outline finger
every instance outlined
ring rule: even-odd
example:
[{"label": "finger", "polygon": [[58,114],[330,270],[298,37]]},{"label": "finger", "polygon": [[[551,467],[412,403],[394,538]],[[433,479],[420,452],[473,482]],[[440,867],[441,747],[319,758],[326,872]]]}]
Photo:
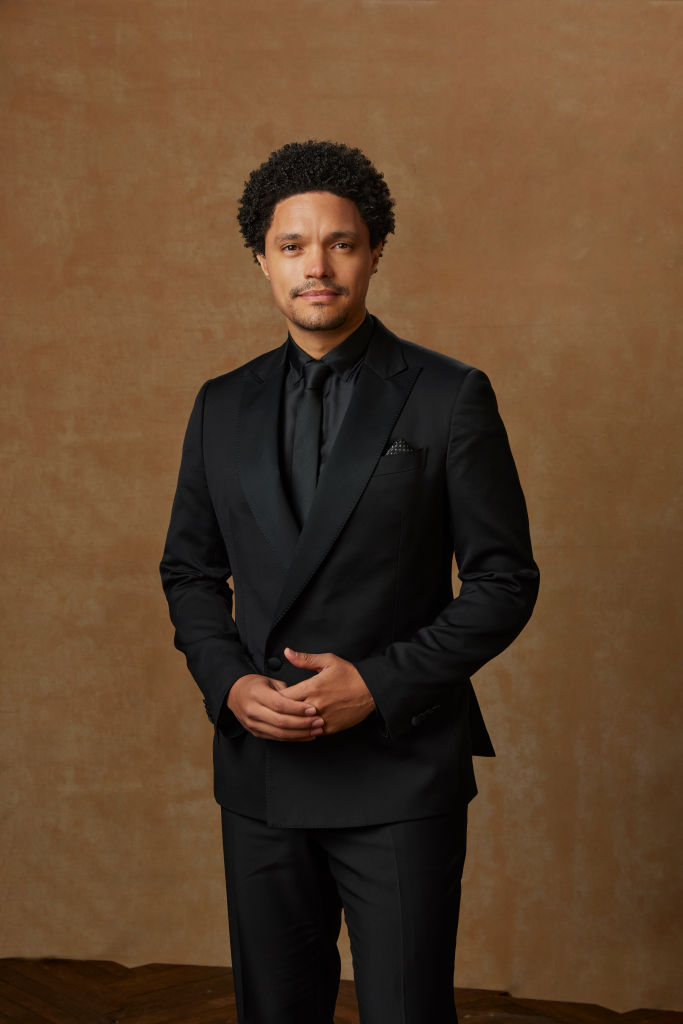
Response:
[{"label": "finger", "polygon": [[295,696],[283,695],[282,699],[267,706],[280,714],[299,719],[304,717],[310,721],[310,717],[317,714],[317,709],[315,705],[309,701],[307,701],[303,695],[299,697]]},{"label": "finger", "polygon": [[314,698],[310,693],[311,687],[309,680],[305,680],[300,683],[295,684],[288,688],[288,695],[293,700],[299,703],[301,706],[312,707],[319,709],[319,703],[320,695]]},{"label": "finger", "polygon": [[330,653],[318,653],[318,654],[302,652],[297,652],[287,647],[284,650],[285,656],[291,663],[297,667],[314,671],[319,671],[330,665],[335,656]]},{"label": "finger", "polygon": [[251,733],[260,738],[274,739],[283,741],[298,742],[315,738],[324,732],[324,722],[320,717],[313,720],[293,719],[289,716],[266,715],[262,718],[248,720],[246,726]]},{"label": "finger", "polygon": [[272,688],[280,692],[287,689],[287,683],[282,680],[280,680],[268,677],[269,682]]},{"label": "finger", "polygon": [[273,712],[268,709],[259,709],[258,713],[248,716],[250,726],[273,728],[281,732],[300,733],[307,733],[314,729],[322,728],[324,724],[323,716],[294,716]]},{"label": "finger", "polygon": [[255,708],[261,706],[285,715],[289,715],[297,717],[315,715],[316,711],[315,706],[309,702],[304,702],[304,695],[291,696],[289,690],[294,688],[286,687],[282,692],[269,686],[267,689],[258,693],[257,698],[251,706]]},{"label": "finger", "polygon": [[256,705],[248,710],[246,716],[249,727],[270,728],[285,732],[310,732],[312,728],[319,729],[325,724],[321,716],[299,715],[293,715],[286,712],[283,713],[262,705]]},{"label": "finger", "polygon": [[[290,713],[297,714],[313,715],[317,713],[317,708],[310,700],[306,700],[306,695],[296,688],[302,684],[296,684],[290,687],[285,683],[278,680],[271,680],[279,684],[275,689],[297,705],[297,710],[289,709]],[[293,689],[298,692],[292,693]]]}]

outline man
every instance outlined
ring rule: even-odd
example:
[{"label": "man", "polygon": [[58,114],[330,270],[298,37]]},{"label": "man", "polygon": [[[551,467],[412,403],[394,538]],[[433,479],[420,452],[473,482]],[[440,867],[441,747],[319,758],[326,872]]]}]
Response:
[{"label": "man", "polygon": [[[184,652],[214,726],[215,796],[221,806],[234,975],[240,1024],[332,1024],[339,977],[337,941],[342,906],[349,930],[361,1019],[364,1024],[449,1024],[457,1020],[453,999],[453,968],[468,801],[476,794],[471,754],[494,754],[468,677],[513,640],[530,617],[538,587],[522,493],[490,384],[480,371],[396,337],[366,311],[365,296],[393,222],[393,202],[383,178],[360,151],[341,144],[311,141],[286,145],[251,174],[240,203],[239,224],[288,325],[284,345],[203,386],[191,414],[161,572],[179,647]],[[454,553],[462,586],[454,599],[450,578]],[[236,594],[236,618],[232,618],[231,576]]]}]

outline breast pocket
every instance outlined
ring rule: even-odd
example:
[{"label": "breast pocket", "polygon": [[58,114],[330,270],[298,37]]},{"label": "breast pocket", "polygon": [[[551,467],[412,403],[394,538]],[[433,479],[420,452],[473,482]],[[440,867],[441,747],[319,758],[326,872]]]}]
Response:
[{"label": "breast pocket", "polygon": [[408,473],[412,471],[416,471],[420,469],[424,463],[426,449],[420,449],[416,450],[392,455],[386,455],[380,458],[372,478],[391,474]]},{"label": "breast pocket", "polygon": [[[412,530],[416,513],[424,494],[424,470],[426,462],[426,450],[416,450],[381,457],[365,489],[346,526],[347,550],[361,553],[354,560],[354,567],[366,581],[375,573],[390,588],[394,588],[400,563],[400,555],[407,531]],[[392,602],[394,590],[390,589],[385,600]]]}]

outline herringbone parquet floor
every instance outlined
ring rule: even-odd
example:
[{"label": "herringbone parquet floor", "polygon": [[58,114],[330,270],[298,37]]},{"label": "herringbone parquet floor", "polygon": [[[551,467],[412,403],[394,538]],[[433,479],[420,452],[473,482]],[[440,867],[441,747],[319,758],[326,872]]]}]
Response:
[{"label": "herringbone parquet floor", "polygon": [[[0,959],[0,1024],[126,1024],[237,1024],[231,971],[227,968],[154,964],[135,968],[127,968],[113,962],[48,959],[42,960]],[[501,992],[457,989],[456,998],[462,1024],[683,1024],[683,1013],[640,1009],[621,1015],[597,1006],[518,999]],[[357,1024],[358,1018],[352,982],[342,982],[334,1024]]]}]

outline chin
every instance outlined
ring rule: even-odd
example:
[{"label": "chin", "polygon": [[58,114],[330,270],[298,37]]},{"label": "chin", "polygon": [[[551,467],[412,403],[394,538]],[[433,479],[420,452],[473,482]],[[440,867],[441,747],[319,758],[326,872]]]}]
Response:
[{"label": "chin", "polygon": [[328,312],[321,309],[321,311],[311,310],[305,318],[295,314],[290,314],[290,320],[299,327],[304,330],[315,331],[331,331],[343,327],[347,321],[348,317],[347,311]]}]

